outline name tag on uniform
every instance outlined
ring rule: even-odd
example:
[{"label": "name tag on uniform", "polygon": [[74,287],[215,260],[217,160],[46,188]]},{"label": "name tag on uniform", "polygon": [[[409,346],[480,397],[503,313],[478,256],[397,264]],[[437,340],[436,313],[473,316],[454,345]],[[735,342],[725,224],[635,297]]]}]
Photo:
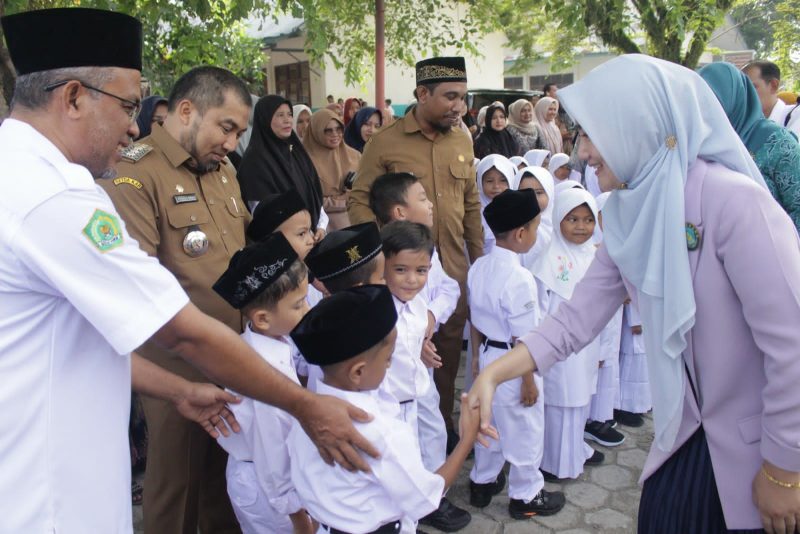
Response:
[{"label": "name tag on uniform", "polygon": [[197,196],[194,192],[189,194],[183,194],[173,195],[173,199],[176,205],[187,203],[198,202]]}]

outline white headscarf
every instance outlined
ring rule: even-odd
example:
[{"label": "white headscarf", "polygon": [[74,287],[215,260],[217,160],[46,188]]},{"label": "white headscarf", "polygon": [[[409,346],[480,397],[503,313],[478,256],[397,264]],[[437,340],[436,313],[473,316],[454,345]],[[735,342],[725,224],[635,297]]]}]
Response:
[{"label": "white headscarf", "polygon": [[567,154],[561,153],[554,153],[550,159],[548,166],[548,168],[551,174],[555,175],[555,171],[561,167],[569,163],[570,158]]},{"label": "white headscarf", "polygon": [[586,191],[582,189],[569,189],[556,194],[556,205],[553,218],[554,229],[552,242],[546,254],[539,257],[534,266],[534,274],[543,282],[545,286],[565,300],[569,300],[577,283],[582,279],[593,260],[596,249],[591,238],[581,245],[575,244],[566,240],[560,230],[560,223],[572,210],[583,204],[588,204],[597,222],[597,208],[594,198]]},{"label": "white headscarf", "polygon": [[603,240],[603,234],[602,229],[600,223],[600,218],[602,215],[603,210],[606,203],[612,192],[605,192],[595,197],[595,202],[596,200],[599,215],[597,223],[595,227],[594,234],[593,238],[595,243],[599,245]]},{"label": "white headscarf", "polygon": [[595,69],[580,81],[559,91],[559,96],[568,112],[589,136],[609,168],[628,188],[613,192],[604,208],[604,239],[609,254],[623,276],[636,287],[643,326],[653,400],[656,443],[664,452],[672,449],[680,424],[683,406],[684,386],[682,353],[686,347],[686,333],[694,326],[696,308],[685,233],[684,189],[689,167],[698,159],[717,162],[764,185],[763,179],[711,89],[697,73],[676,64],[642,55],[634,54],[620,56]]},{"label": "white headscarf", "polygon": [[308,112],[309,116],[309,120],[313,112],[308,106],[302,104],[298,104],[293,106],[293,129],[297,134],[297,124],[300,116],[303,111]]},{"label": "white headscarf", "polygon": [[484,106],[479,109],[476,119],[476,122],[478,126],[479,129],[483,128],[485,123],[485,116],[489,106]]},{"label": "white headscarf", "polygon": [[486,207],[491,200],[484,194],[482,183],[482,178],[485,173],[494,167],[508,180],[510,189],[513,182],[515,174],[515,168],[508,158],[498,154],[491,154],[481,159],[477,166],[477,173],[476,180],[481,206],[481,211]]},{"label": "white headscarf", "polygon": [[570,179],[569,179],[558,182],[560,183],[555,184],[555,192],[557,196],[559,194],[563,191],[575,188],[586,190],[581,183]]},{"label": "white headscarf", "polygon": [[533,149],[528,151],[523,155],[528,164],[532,166],[541,166],[544,161],[550,153],[550,151],[541,149]]},{"label": "white headscarf", "polygon": [[556,124],[554,119],[550,121],[546,120],[547,111],[552,104],[556,104],[558,110],[559,103],[556,99],[549,97],[542,97],[537,103],[534,109],[535,120],[540,133],[540,138],[546,148],[553,153],[558,153],[562,151],[563,145],[561,132]]},{"label": "white headscarf", "polygon": [[517,168],[518,168],[520,164],[525,164],[527,167],[528,163],[523,157],[519,156],[513,156],[509,159],[516,169]]},{"label": "white headscarf", "polygon": [[514,181],[514,189],[518,189],[524,174],[530,174],[540,182],[548,197],[548,205],[541,213],[540,223],[537,232],[536,242],[529,252],[522,254],[522,262],[525,267],[529,268],[533,266],[537,258],[546,253],[553,239],[553,215],[555,207],[555,191],[554,180],[551,174],[545,168],[529,166],[520,170],[515,174]]}]

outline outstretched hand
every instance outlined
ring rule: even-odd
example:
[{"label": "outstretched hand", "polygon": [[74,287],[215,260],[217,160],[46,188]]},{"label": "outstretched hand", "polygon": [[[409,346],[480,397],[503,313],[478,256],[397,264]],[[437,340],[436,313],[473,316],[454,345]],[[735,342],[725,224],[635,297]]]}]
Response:
[{"label": "outstretched hand", "polygon": [[329,464],[336,463],[349,471],[370,471],[369,465],[359,450],[374,458],[379,458],[379,452],[353,427],[353,421],[365,423],[373,419],[370,414],[338,398],[329,396],[313,395],[307,403],[299,409],[297,418],[306,433],[318,449],[323,460]]},{"label": "outstretched hand", "polygon": [[212,384],[204,383],[192,383],[184,395],[175,400],[175,407],[182,416],[199,424],[215,439],[221,434],[226,437],[230,435],[231,431],[238,433],[241,429],[234,415],[227,405],[241,402],[241,398]]},{"label": "outstretched hand", "polygon": [[499,440],[499,435],[496,429],[491,425],[492,417],[492,400],[497,386],[491,382],[487,373],[481,373],[475,380],[472,385],[468,394],[468,404],[470,408],[479,410],[480,416],[480,422],[479,433],[477,437],[478,442],[487,448],[489,445],[489,438]]}]

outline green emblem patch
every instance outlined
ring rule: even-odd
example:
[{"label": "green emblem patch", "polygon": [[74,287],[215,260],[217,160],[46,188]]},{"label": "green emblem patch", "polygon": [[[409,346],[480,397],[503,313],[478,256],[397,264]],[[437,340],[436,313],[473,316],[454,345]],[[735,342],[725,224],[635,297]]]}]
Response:
[{"label": "green emblem patch", "polygon": [[102,252],[106,252],[120,246],[123,242],[123,238],[118,218],[114,215],[99,209],[96,209],[86,226],[84,227],[83,232],[96,247]]}]

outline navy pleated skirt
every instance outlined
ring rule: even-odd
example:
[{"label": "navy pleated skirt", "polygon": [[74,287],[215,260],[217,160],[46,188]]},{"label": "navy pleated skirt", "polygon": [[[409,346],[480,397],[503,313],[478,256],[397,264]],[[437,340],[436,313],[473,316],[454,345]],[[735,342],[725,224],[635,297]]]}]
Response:
[{"label": "navy pleated skirt", "polygon": [[645,481],[641,497],[638,521],[638,534],[739,534],[764,532],[763,529],[753,530],[728,530],[724,518],[704,430],[702,426],[673,456]]}]

